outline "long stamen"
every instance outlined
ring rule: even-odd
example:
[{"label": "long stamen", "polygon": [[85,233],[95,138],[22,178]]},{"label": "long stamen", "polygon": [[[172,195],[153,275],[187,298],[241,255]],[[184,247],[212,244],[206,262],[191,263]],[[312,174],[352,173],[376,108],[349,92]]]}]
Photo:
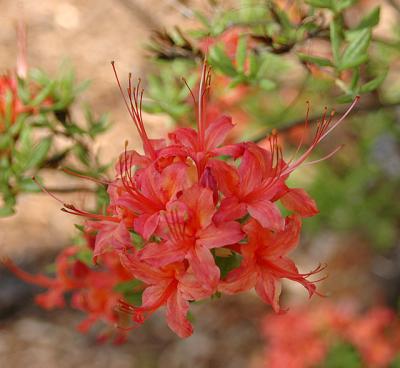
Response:
[{"label": "long stamen", "polygon": [[66,206],[66,203],[64,202],[52,193],[45,188],[36,178],[35,176],[32,176],[32,179],[38,186],[42,191],[50,196],[57,201],[63,205],[61,206]]},{"label": "long stamen", "polygon": [[206,105],[207,93],[209,89],[211,81],[211,73],[206,61],[204,59],[200,81],[198,97],[198,132],[199,136],[200,150],[204,150],[205,139],[206,121],[205,117],[206,109]]},{"label": "long stamen", "polygon": [[197,102],[193,92],[189,85],[187,81],[183,76],[182,79],[189,91],[191,95],[194,105],[196,106]]},{"label": "long stamen", "polygon": [[61,211],[77,216],[79,216],[96,220],[102,220],[119,223],[120,219],[110,216],[106,216],[97,214],[93,214],[85,211],[80,210],[73,205],[69,204],[64,204],[64,208],[61,209]]},{"label": "long stamen", "polygon": [[283,172],[283,175],[291,173],[293,171],[302,164],[308,157],[317,145],[335,128],[341,123],[342,123],[352,110],[361,97],[357,96],[346,112],[345,112],[341,118],[332,125],[331,126],[332,119],[334,115],[334,112],[331,113],[328,119],[326,119],[326,115],[327,111],[325,110],[321,122],[318,124],[317,131],[311,144],[307,150],[302,154],[298,160],[291,165],[287,165],[287,166]]},{"label": "long stamen", "polygon": [[288,162],[288,165],[295,160],[295,158],[300,151],[301,148],[304,142],[305,137],[307,132],[308,132],[309,121],[310,103],[309,101],[306,101],[307,106],[305,122],[304,121],[304,126],[302,134],[296,150],[295,152],[291,158]]},{"label": "long stamen", "polygon": [[127,109],[138,132],[145,148],[150,155],[153,160],[157,157],[154,149],[144,127],[142,116],[142,108],[143,90],[139,91],[141,80],[139,79],[136,87],[132,88],[131,78],[131,74],[129,74],[127,91],[129,103],[122,88],[115,65],[114,60],[111,63],[117,83]]},{"label": "long stamen", "polygon": [[109,216],[94,214],[84,211],[77,209],[74,205],[63,202],[62,200],[49,191],[34,177],[32,177],[32,179],[39,187],[42,191],[50,196],[58,202],[62,204],[63,208],[61,208],[61,211],[78,216],[99,220],[103,220],[115,222],[119,222],[119,219]]},{"label": "long stamen", "polygon": [[353,102],[348,109],[339,120],[335,123],[321,136],[320,141],[323,139],[334,129],[341,123],[344,121],[344,120],[349,114],[358,102],[360,100],[360,96],[356,96]]},{"label": "long stamen", "polygon": [[64,172],[70,175],[71,175],[88,180],[92,181],[96,183],[101,184],[106,186],[110,184],[112,182],[104,180],[103,180],[80,174],[76,172],[64,167],[64,168],[60,169]]},{"label": "long stamen", "polygon": [[312,161],[307,162],[302,165],[306,166],[312,165],[326,160],[335,155],[338,151],[344,147],[344,145],[341,145],[339,146],[331,152],[325,156],[319,159]]}]

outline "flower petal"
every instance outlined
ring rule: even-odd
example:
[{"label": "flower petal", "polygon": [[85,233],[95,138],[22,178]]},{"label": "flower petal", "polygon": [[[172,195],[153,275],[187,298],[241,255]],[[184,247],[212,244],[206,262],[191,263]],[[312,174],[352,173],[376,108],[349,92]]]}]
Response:
[{"label": "flower petal", "polygon": [[217,180],[219,190],[226,196],[230,196],[235,194],[238,192],[239,184],[239,176],[236,168],[221,160],[210,160],[208,165],[211,169],[213,176]]},{"label": "flower petal", "polygon": [[191,214],[200,228],[203,228],[207,226],[211,223],[212,216],[214,215],[215,209],[213,198],[213,193],[210,189],[198,186],[199,185],[193,185],[192,187],[184,191],[182,195],[179,199],[179,201],[187,205],[187,207],[191,210]]},{"label": "flower petal", "polygon": [[197,245],[191,249],[187,255],[187,257],[195,275],[204,285],[207,289],[215,290],[219,281],[220,275],[219,269],[216,265],[213,257],[209,249],[201,245]]},{"label": "flower petal", "polygon": [[139,260],[136,256],[129,254],[120,254],[121,265],[127,270],[134,276],[140,280],[148,284],[158,284],[165,280],[165,274],[159,269]]},{"label": "flower petal", "polygon": [[246,215],[246,206],[244,203],[240,203],[238,199],[232,196],[233,197],[224,198],[221,202],[220,208],[219,208],[217,213],[214,215],[213,220],[218,224],[238,219]]},{"label": "flower petal", "polygon": [[266,199],[261,199],[257,200],[254,200],[246,205],[250,215],[254,218],[265,228],[277,231],[283,230],[284,226],[284,220],[279,209],[276,204]]},{"label": "flower petal", "polygon": [[167,301],[166,310],[166,317],[168,326],[180,337],[183,338],[189,337],[193,332],[193,328],[187,318],[187,314],[189,310],[189,302],[183,298],[179,290],[170,295]]},{"label": "flower petal", "polygon": [[234,244],[244,238],[244,234],[241,230],[240,223],[233,221],[221,223],[217,226],[212,224],[205,229],[197,233],[198,243],[210,249],[227,245]]},{"label": "flower petal", "polygon": [[255,269],[249,264],[242,264],[240,267],[229,272],[225,280],[221,281],[218,287],[218,291],[228,294],[234,294],[248,290],[254,287],[257,279],[257,273]]},{"label": "flower petal", "polygon": [[281,293],[281,285],[280,281],[267,272],[262,272],[259,277],[256,284],[255,289],[257,293],[264,302],[271,305],[273,309],[276,313],[280,312],[279,298]]},{"label": "flower petal", "polygon": [[143,235],[144,239],[148,240],[150,237],[153,234],[157,227],[159,222],[159,212],[157,212],[152,215],[147,217],[147,218],[144,224],[143,231]]},{"label": "flower petal", "polygon": [[119,222],[104,221],[92,222],[91,223],[94,229],[98,229],[93,256],[95,258],[101,254],[109,250],[113,249],[118,250],[122,250],[131,247],[131,238],[130,234],[125,225],[123,221]]},{"label": "flower petal", "polygon": [[289,210],[299,214],[303,217],[310,217],[316,215],[319,211],[315,202],[306,192],[306,191],[300,188],[295,188],[290,190],[285,194],[280,199],[283,205]]},{"label": "flower petal", "polygon": [[299,215],[293,215],[286,218],[285,230],[272,234],[271,233],[269,237],[265,236],[265,240],[271,245],[265,248],[262,254],[266,257],[274,257],[283,256],[287,254],[296,247],[299,241],[302,224]]},{"label": "flower petal", "polygon": [[234,127],[231,117],[223,115],[209,125],[205,133],[206,150],[209,151],[217,147],[224,142],[225,139],[230,130]]},{"label": "flower petal", "polygon": [[198,138],[197,132],[194,129],[190,128],[178,128],[173,132],[168,135],[170,139],[178,145],[188,148],[193,151],[197,151],[198,147],[197,148]]},{"label": "flower petal", "polygon": [[186,253],[184,249],[180,249],[168,242],[163,243],[149,243],[140,251],[138,255],[141,260],[146,262],[156,267],[161,267],[184,259]]},{"label": "flower petal", "polygon": [[246,149],[242,157],[238,170],[240,177],[240,192],[245,195],[250,193],[260,186],[263,178],[263,171],[260,165],[260,161],[250,152]]}]

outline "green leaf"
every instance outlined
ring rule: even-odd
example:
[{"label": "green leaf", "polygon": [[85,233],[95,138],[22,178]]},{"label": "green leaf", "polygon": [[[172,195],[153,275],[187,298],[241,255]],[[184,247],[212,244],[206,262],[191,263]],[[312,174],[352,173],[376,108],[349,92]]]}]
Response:
[{"label": "green leaf", "polygon": [[333,6],[333,10],[337,13],[339,13],[343,11],[345,9],[353,5],[357,0],[333,0],[332,2]]},{"label": "green leaf", "polygon": [[387,71],[385,71],[373,79],[362,86],[361,85],[360,92],[362,93],[366,93],[371,92],[380,86],[381,83],[385,80],[387,73]]},{"label": "green leaf", "polygon": [[28,169],[40,166],[40,165],[46,157],[52,143],[52,139],[51,137],[47,137],[47,138],[42,139],[40,143],[36,145],[27,162],[25,167]]},{"label": "green leaf", "polygon": [[82,145],[78,143],[73,147],[73,151],[74,153],[81,163],[88,167],[90,166],[90,162],[89,153],[86,147],[82,146]]},{"label": "green leaf", "polygon": [[130,280],[123,282],[118,283],[114,288],[115,291],[125,294],[125,293],[129,293],[133,292],[134,289],[143,284],[140,280],[134,279],[135,280]]},{"label": "green leaf", "polygon": [[236,77],[234,77],[229,85],[229,88],[233,88],[239,85],[247,82],[247,78],[243,75],[239,75]]},{"label": "green leaf", "polygon": [[219,268],[221,273],[221,277],[223,278],[232,270],[240,265],[242,257],[237,253],[233,252],[230,256],[226,257],[216,256],[215,258],[216,264]]},{"label": "green leaf", "polygon": [[245,72],[244,71],[247,49],[247,42],[246,37],[243,36],[239,38],[239,39],[236,51],[236,58],[235,56],[236,61],[237,71],[241,73]]},{"label": "green leaf", "polygon": [[20,134],[20,132],[24,127],[26,124],[26,118],[28,117],[28,113],[25,113],[17,115],[16,120],[13,125],[9,128],[8,132],[14,137]]},{"label": "green leaf", "polygon": [[342,95],[337,98],[337,102],[341,104],[347,103],[351,103],[354,99],[356,97],[352,94],[347,94],[349,93]]},{"label": "green leaf", "polygon": [[260,67],[260,63],[259,60],[254,52],[251,52],[249,56],[249,66],[250,64],[249,71],[249,78],[254,78],[257,74]]},{"label": "green leaf", "polygon": [[18,185],[18,190],[22,192],[40,192],[41,190],[32,178],[28,177],[30,178],[23,178],[19,180]]},{"label": "green leaf", "polygon": [[379,23],[380,17],[380,8],[381,7],[377,6],[368,14],[364,17],[362,19],[355,29],[370,28],[375,26]]},{"label": "green leaf", "polygon": [[143,290],[136,293],[132,293],[124,295],[125,299],[132,305],[136,306],[140,306],[142,303],[142,298]]},{"label": "green leaf", "polygon": [[37,106],[41,103],[52,93],[53,89],[55,86],[55,81],[51,81],[41,90],[29,104],[29,106]]},{"label": "green leaf", "polygon": [[114,288],[115,291],[121,293],[127,301],[131,304],[136,306],[141,305],[142,301],[142,297],[143,291],[141,287],[139,287],[143,284],[140,280],[134,279],[135,280],[130,280],[117,284]]},{"label": "green leaf", "polygon": [[0,135],[0,150],[4,150],[5,149],[11,145],[12,139],[10,135],[6,133],[4,133]]},{"label": "green leaf", "polygon": [[307,3],[312,6],[318,8],[326,8],[331,9],[333,8],[333,4],[332,0],[306,0],[306,4]]},{"label": "green leaf", "polygon": [[400,355],[399,352],[393,361],[390,365],[390,368],[400,368]]},{"label": "green leaf", "polygon": [[90,80],[86,80],[80,83],[75,87],[74,88],[74,94],[77,95],[83,92],[91,85],[91,81]]},{"label": "green leaf", "polygon": [[362,55],[360,55],[351,59],[349,59],[347,63],[343,62],[342,60],[342,62],[338,68],[338,70],[342,71],[343,70],[354,68],[363,64],[368,60],[368,55],[366,54]]},{"label": "green leaf", "polygon": [[215,45],[217,46],[212,47],[209,54],[209,57],[211,64],[220,69],[222,72],[231,77],[236,76],[236,71],[233,65],[231,60],[225,52],[220,45]]},{"label": "green leaf", "polygon": [[270,91],[276,88],[276,83],[273,81],[266,79],[262,79],[259,83],[259,85],[262,89],[266,91]]},{"label": "green leaf", "polygon": [[15,209],[14,211],[13,207],[5,206],[4,207],[0,207],[0,217],[5,217],[13,215],[15,213]]},{"label": "green leaf", "polygon": [[[276,16],[277,16],[279,20],[278,21],[280,25],[284,30],[289,31],[294,29],[295,28],[293,24],[292,24],[288,15],[287,12],[286,12],[282,10],[278,7],[273,5],[273,11]],[[273,1],[272,4],[274,4]]]},{"label": "green leaf", "polygon": [[359,69],[355,69],[353,73],[353,74],[351,82],[350,87],[349,87],[351,91],[354,91],[356,88],[358,84],[360,76],[360,71]]},{"label": "green leaf", "polygon": [[330,27],[330,37],[332,50],[333,60],[335,65],[338,65],[340,60],[340,46],[342,41],[341,34],[341,26],[338,21],[339,20],[335,19],[331,22]]},{"label": "green leaf", "polygon": [[31,98],[31,92],[29,88],[29,87],[25,86],[29,83],[25,83],[25,80],[20,78],[18,78],[18,97],[25,103],[23,104],[28,104]]},{"label": "green leaf", "polygon": [[94,266],[93,259],[93,253],[91,249],[85,247],[81,249],[80,248],[79,252],[75,255],[76,259],[82,262],[88,266],[88,267],[92,267]]},{"label": "green leaf", "polygon": [[197,20],[198,20],[208,29],[212,28],[211,27],[211,25],[209,21],[209,18],[200,12],[198,11],[194,11],[193,14]]},{"label": "green leaf", "polygon": [[36,82],[41,85],[47,85],[50,81],[49,77],[42,71],[39,69],[31,69],[29,72],[31,78]]},{"label": "green leaf", "polygon": [[298,56],[302,61],[315,64],[319,66],[333,66],[332,62],[328,59],[316,56],[309,55],[301,53],[297,53]]},{"label": "green leaf", "polygon": [[368,47],[371,39],[371,28],[366,28],[359,31],[354,36],[354,31],[353,33],[352,40],[348,46],[343,53],[341,60],[338,66],[339,70],[343,70],[355,67],[365,62],[368,57],[367,52]]},{"label": "green leaf", "polygon": [[344,367],[349,368],[362,368],[361,359],[359,354],[354,347],[346,343],[338,343],[331,348],[327,355],[325,362],[323,366],[325,368],[340,368]]},{"label": "green leaf", "polygon": [[3,117],[4,115],[4,124],[7,130],[11,125],[12,124],[13,110],[13,94],[11,90],[6,90],[6,91],[3,98],[4,99],[5,111]]}]

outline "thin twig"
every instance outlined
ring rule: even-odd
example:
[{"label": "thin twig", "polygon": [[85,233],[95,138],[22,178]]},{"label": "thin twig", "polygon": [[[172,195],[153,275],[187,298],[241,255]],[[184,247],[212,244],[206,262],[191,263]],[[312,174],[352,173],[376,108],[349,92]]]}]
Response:
[{"label": "thin twig", "polygon": [[95,193],[97,189],[96,188],[82,187],[77,186],[77,187],[62,188],[58,187],[52,188],[50,187],[46,187],[46,188],[49,192],[56,193],[76,193],[80,192],[89,193]]}]

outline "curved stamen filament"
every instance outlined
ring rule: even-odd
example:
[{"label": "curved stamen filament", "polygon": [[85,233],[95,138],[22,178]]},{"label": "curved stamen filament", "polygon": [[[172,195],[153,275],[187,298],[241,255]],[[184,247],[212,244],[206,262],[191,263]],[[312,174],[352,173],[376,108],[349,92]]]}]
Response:
[{"label": "curved stamen filament", "polygon": [[140,89],[141,80],[139,78],[137,86],[132,88],[132,81],[131,73],[129,73],[129,76],[127,92],[129,103],[122,88],[115,66],[115,62],[113,60],[111,63],[118,86],[119,89],[129,113],[134,123],[143,143],[145,149],[150,155],[153,160],[157,157],[154,149],[148,137],[144,126],[142,114],[143,89]]},{"label": "curved stamen filament", "polygon": [[326,119],[327,111],[326,107],[321,120],[318,124],[317,129],[314,137],[312,142],[309,147],[300,157],[300,158],[291,165],[287,165],[282,174],[285,175],[290,173],[302,164],[308,157],[317,145],[334,129],[341,123],[342,123],[352,110],[359,100],[360,98],[358,95],[353,102],[341,118],[332,125],[331,124],[334,115],[334,111],[328,116],[330,117]]}]

